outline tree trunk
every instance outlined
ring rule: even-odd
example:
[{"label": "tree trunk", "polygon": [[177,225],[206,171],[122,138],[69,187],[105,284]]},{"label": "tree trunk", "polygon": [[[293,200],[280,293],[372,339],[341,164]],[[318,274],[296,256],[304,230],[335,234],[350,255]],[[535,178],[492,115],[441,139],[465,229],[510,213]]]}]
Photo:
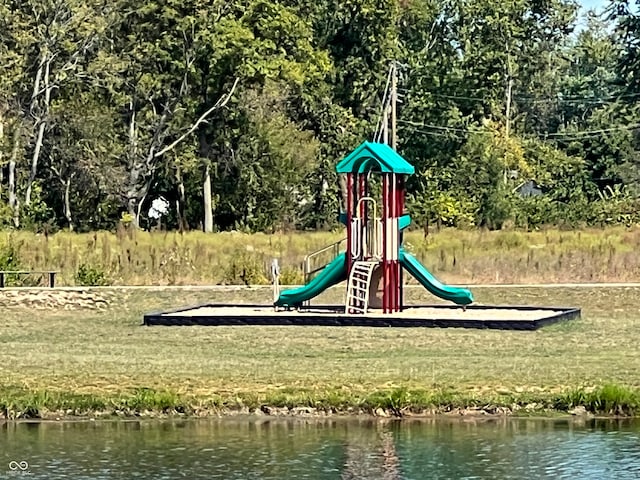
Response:
[{"label": "tree trunk", "polygon": [[[3,184],[4,180],[3,159],[3,152],[0,147],[0,193],[2,193]],[[0,109],[0,145],[2,145],[4,138],[4,116]]]},{"label": "tree trunk", "polygon": [[41,121],[39,125],[37,138],[32,159],[31,169],[30,171],[25,198],[25,205],[30,205],[31,201],[32,188],[37,172],[37,166],[41,149],[46,125],[44,121]]},{"label": "tree trunk", "polygon": [[71,177],[68,177],[64,182],[65,189],[64,192],[64,202],[65,216],[69,227],[69,231],[74,231],[74,226],[73,222],[70,201],[70,193]]},{"label": "tree trunk", "polygon": [[210,167],[210,163],[208,160],[205,165],[205,170],[203,187],[204,209],[204,231],[207,233],[213,233],[213,214],[212,195],[211,182]]},{"label": "tree trunk", "polygon": [[[32,158],[31,168],[25,196],[25,205],[30,205],[31,199],[32,187],[36,177],[39,158],[44,138],[44,135],[47,124],[47,118],[50,101],[52,87],[50,84],[50,64],[52,59],[50,57],[44,64],[44,103],[38,123],[38,129],[35,146]],[[40,71],[38,71],[37,77],[42,75]],[[36,84],[40,83],[36,80]]]},{"label": "tree trunk", "polygon": [[179,165],[176,169],[176,178],[178,189],[178,197],[176,200],[176,211],[178,222],[178,226],[180,233],[181,233],[188,229],[188,226],[184,214],[186,203],[185,189],[184,182],[181,171]]},{"label": "tree trunk", "polygon": [[150,181],[148,181],[145,185],[144,191],[140,199],[136,209],[134,222],[135,222],[135,227],[140,228],[140,221],[142,212],[142,208],[148,192],[149,190],[150,185]]},{"label": "tree trunk", "polygon": [[137,162],[137,141],[136,118],[136,113],[133,99],[131,99],[129,107],[131,114],[128,136],[129,144],[129,149],[128,153],[130,165],[129,166],[129,178],[128,187],[126,192],[127,200],[127,212],[133,219],[136,228],[138,227],[137,214],[137,192],[136,187],[138,183],[140,174],[140,168]]},{"label": "tree trunk", "polygon": [[16,195],[16,163],[20,147],[20,140],[21,130],[20,125],[16,125],[13,137],[13,146],[11,156],[9,162],[9,170],[8,174],[9,190],[8,194],[9,198],[9,204],[10,208],[13,213],[13,221],[15,228],[19,227],[19,202]]},{"label": "tree trunk", "polygon": [[137,210],[136,209],[136,199],[131,197],[127,199],[127,211],[135,220]]}]

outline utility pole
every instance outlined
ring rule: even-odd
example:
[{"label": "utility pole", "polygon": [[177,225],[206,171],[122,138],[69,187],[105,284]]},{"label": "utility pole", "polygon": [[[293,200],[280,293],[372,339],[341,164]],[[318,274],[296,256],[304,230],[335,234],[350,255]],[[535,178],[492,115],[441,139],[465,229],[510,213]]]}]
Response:
[{"label": "utility pole", "polygon": [[397,150],[397,101],[398,97],[397,90],[397,85],[398,81],[397,74],[397,67],[395,59],[392,64],[391,95],[390,94],[391,110],[391,147],[393,150]]},{"label": "utility pole", "polygon": [[[507,51],[507,77],[506,96],[505,103],[506,101],[505,114],[506,117],[505,122],[505,138],[509,139],[510,132],[511,114],[512,95],[513,83],[513,79],[511,65],[511,60],[509,51]],[[506,167],[503,172],[503,180],[505,185],[507,184],[509,176],[508,170]]]},{"label": "utility pole", "polygon": [[506,111],[505,134],[506,138],[509,138],[510,131],[511,111],[512,95],[513,81],[511,67],[510,55],[508,53],[507,58],[507,78],[506,101]]},{"label": "utility pole", "polygon": [[382,140],[384,144],[389,145],[389,105],[385,103],[383,116],[382,133]]}]

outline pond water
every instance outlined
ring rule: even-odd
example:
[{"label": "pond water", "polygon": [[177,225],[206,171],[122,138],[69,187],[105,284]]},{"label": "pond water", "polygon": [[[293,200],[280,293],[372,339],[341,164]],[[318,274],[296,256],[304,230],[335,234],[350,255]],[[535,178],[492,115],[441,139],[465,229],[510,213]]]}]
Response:
[{"label": "pond water", "polygon": [[187,421],[41,422],[0,423],[0,478],[57,479],[175,479],[183,478],[258,479],[304,478],[309,479],[520,479],[524,478],[581,479],[640,479],[640,421],[610,420],[474,419],[468,420],[432,419],[422,420],[274,419],[246,417]]}]

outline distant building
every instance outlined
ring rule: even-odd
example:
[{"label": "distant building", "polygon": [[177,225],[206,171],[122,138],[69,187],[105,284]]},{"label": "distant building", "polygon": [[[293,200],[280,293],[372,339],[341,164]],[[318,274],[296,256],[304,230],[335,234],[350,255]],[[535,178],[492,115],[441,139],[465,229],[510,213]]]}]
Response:
[{"label": "distant building", "polygon": [[543,195],[543,191],[541,186],[534,180],[530,180],[525,182],[524,182],[519,185],[514,189],[514,193],[516,193],[522,197],[532,197],[539,196]]}]

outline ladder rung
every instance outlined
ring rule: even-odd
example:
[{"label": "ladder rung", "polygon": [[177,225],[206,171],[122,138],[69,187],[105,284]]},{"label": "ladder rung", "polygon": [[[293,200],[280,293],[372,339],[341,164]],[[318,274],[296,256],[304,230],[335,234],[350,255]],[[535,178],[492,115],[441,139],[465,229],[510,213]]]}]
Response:
[{"label": "ladder rung", "polygon": [[353,264],[352,269],[366,270],[370,269],[374,267],[379,263],[377,262],[362,262],[358,261]]},{"label": "ladder rung", "polygon": [[365,277],[361,277],[355,276],[354,275],[353,280],[366,282],[368,279]]}]

